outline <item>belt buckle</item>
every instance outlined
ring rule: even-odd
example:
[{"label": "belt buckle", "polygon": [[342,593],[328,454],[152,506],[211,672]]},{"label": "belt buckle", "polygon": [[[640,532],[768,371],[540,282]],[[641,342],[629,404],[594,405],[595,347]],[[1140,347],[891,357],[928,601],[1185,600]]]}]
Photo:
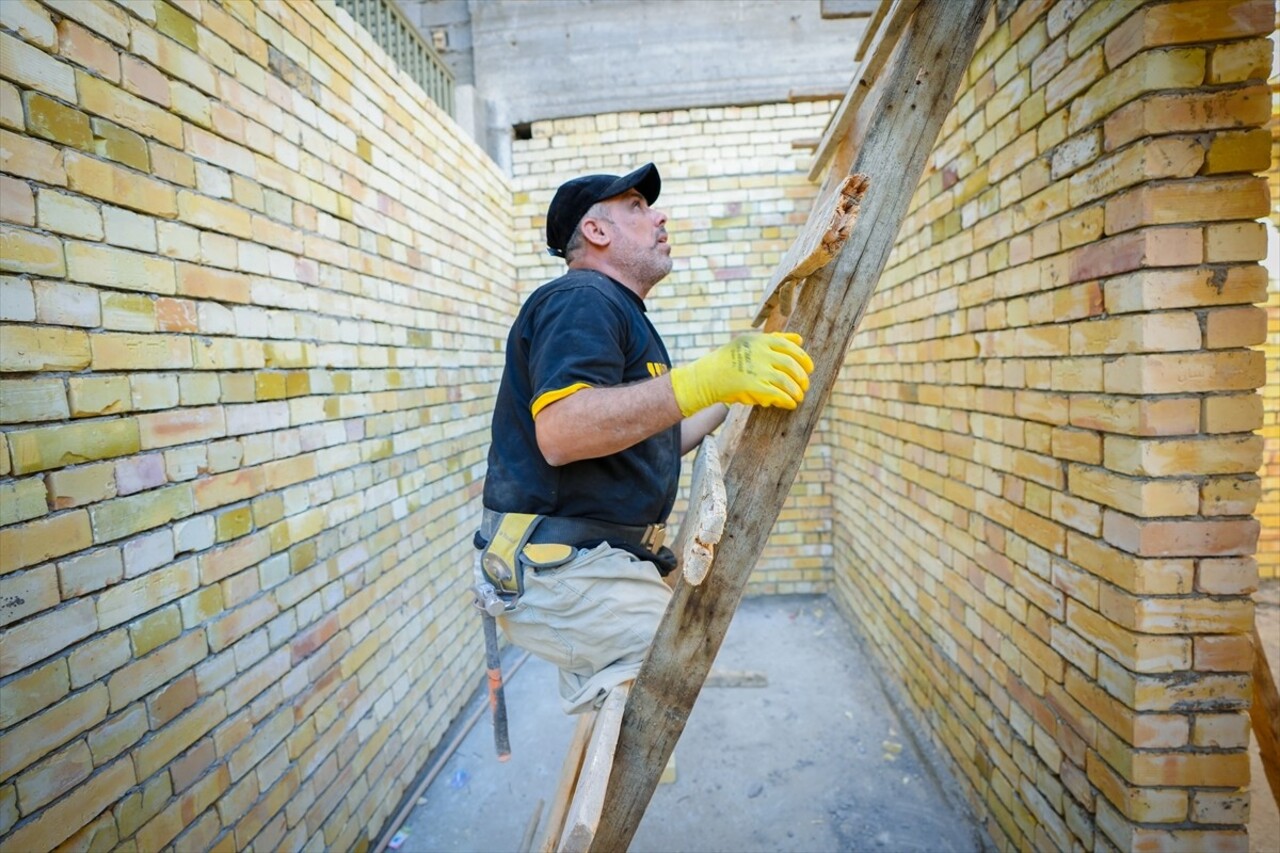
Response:
[{"label": "belt buckle", "polygon": [[649,551],[655,553],[661,548],[665,540],[665,524],[650,524],[646,528],[640,544]]}]

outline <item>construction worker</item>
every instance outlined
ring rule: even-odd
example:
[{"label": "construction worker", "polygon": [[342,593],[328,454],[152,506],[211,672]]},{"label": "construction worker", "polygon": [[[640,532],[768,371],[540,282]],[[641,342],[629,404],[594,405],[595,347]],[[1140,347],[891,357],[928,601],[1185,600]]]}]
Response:
[{"label": "construction worker", "polygon": [[659,172],[651,162],[625,176],[589,174],[559,186],[547,212],[548,253],[566,259],[568,272],[536,290],[523,305],[508,337],[505,367],[494,411],[482,525],[476,536],[485,581],[493,583],[508,605],[498,620],[510,641],[559,666],[561,694],[567,714],[586,711],[614,686],[635,677],[672,593],[662,578],[675,567],[675,557],[663,544],[664,525],[675,499],[681,458],[724,420],[729,402],[794,409],[804,395],[813,365],[796,334],[746,334],[686,366],[672,367],[663,341],[646,316],[644,298],[673,268],[665,214],[652,207],[660,192]]}]

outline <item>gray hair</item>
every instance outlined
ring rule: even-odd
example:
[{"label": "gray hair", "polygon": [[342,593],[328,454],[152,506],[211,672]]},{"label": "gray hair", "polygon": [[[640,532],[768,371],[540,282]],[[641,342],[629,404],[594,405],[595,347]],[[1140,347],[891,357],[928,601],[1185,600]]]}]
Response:
[{"label": "gray hair", "polygon": [[572,263],[576,256],[584,247],[585,239],[581,227],[582,222],[588,218],[601,219],[613,223],[606,213],[602,202],[598,202],[590,207],[576,226],[564,249],[564,256],[567,263]]}]

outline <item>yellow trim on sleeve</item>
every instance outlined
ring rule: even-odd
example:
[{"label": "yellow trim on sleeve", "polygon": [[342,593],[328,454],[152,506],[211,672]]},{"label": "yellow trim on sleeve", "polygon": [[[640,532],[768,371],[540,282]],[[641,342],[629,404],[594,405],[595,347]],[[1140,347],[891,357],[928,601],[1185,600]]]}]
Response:
[{"label": "yellow trim on sleeve", "polygon": [[534,418],[546,407],[583,389],[593,387],[585,383],[575,383],[567,387],[546,392],[538,397],[531,405],[531,413]]}]

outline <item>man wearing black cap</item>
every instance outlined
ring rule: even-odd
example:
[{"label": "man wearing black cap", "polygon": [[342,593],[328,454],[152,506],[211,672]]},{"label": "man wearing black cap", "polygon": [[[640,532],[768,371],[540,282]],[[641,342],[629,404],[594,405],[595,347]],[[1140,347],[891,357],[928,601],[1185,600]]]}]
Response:
[{"label": "man wearing black cap", "polygon": [[510,640],[557,664],[566,712],[585,711],[614,685],[635,677],[671,593],[661,579],[675,566],[675,556],[662,545],[663,527],[675,500],[681,456],[724,420],[729,402],[794,409],[804,394],[813,365],[794,334],[747,334],[687,366],[673,367],[662,340],[645,315],[644,297],[672,268],[665,214],[651,206],[661,191],[658,170],[650,163],[625,176],[589,175],[566,182],[556,192],[547,213],[547,251],[568,261],[567,273],[537,289],[523,305],[508,337],[505,368],[495,407],[481,530],[476,535],[484,578],[504,593],[509,609],[499,620]]}]

